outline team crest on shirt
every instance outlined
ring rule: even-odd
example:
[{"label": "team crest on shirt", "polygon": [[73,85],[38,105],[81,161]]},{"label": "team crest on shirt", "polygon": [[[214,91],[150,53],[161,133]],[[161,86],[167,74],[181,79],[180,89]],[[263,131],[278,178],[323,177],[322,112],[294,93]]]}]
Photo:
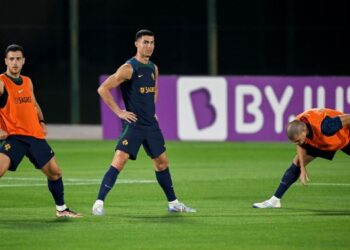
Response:
[{"label": "team crest on shirt", "polygon": [[9,151],[11,149],[11,145],[8,143],[7,142],[4,146],[5,151]]},{"label": "team crest on shirt", "polygon": [[128,145],[128,141],[126,139],[122,141],[122,145],[127,146]]}]

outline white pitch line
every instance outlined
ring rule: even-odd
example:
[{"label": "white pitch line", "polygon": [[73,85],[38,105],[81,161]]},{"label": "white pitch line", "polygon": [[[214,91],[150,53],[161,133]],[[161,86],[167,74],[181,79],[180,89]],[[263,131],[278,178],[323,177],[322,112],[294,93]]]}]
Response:
[{"label": "white pitch line", "polygon": [[[6,183],[2,184],[0,179],[0,188],[3,187],[30,187],[47,186],[46,179],[41,178],[19,177],[5,177],[1,179],[5,180],[3,181],[10,180],[12,181],[10,182],[15,182],[16,180],[16,183],[11,183],[12,184]],[[64,185],[67,186],[92,185],[98,185],[102,182],[101,181],[100,179],[88,179],[66,178],[68,179],[64,179]],[[156,183],[156,181],[154,180],[139,180],[125,179],[121,179],[117,181],[117,184],[145,184]],[[31,183],[27,181],[39,181],[44,183]],[[22,181],[26,181],[26,183],[21,183],[19,182],[24,182]]]}]

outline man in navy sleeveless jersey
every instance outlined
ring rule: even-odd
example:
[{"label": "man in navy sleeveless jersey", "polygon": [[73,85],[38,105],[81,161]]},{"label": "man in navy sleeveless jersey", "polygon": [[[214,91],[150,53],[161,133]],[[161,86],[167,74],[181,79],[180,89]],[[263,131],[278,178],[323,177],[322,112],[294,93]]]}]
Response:
[{"label": "man in navy sleeveless jersey", "polygon": [[[163,136],[158,124],[155,113],[155,105],[157,98],[157,78],[159,74],[157,66],[149,60],[155,48],[155,41],[154,32],[144,29],[136,32],[135,43],[137,50],[136,55],[118,68],[116,72],[104,81],[98,89],[99,94],[103,100],[109,107],[121,120],[123,125],[123,129],[117,143],[116,150],[111,165],[105,174],[100,187],[97,199],[93,205],[92,212],[95,215],[104,215],[104,201],[108,193],[115,184],[118,175],[124,167],[129,159],[136,160],[137,154],[142,144],[147,154],[153,161],[156,177],[168,200],[168,210],[171,212],[196,212],[196,210],[186,206],[177,199],[175,194],[169,169],[169,162],[166,154],[165,143]],[[111,89],[120,87],[125,105],[126,110],[121,110],[111,94]]]}]

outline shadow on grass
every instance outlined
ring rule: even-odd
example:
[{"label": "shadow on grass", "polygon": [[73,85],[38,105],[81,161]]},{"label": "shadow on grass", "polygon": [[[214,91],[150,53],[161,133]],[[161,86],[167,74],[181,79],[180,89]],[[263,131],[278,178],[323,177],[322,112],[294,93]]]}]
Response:
[{"label": "shadow on grass", "polygon": [[122,216],[123,218],[134,221],[138,221],[153,223],[182,223],[191,222],[192,217],[188,215],[190,215],[191,214],[172,213],[168,213],[170,214],[158,215],[126,215]]},{"label": "shadow on grass", "polygon": [[62,225],[67,223],[71,223],[75,220],[71,218],[56,218],[48,219],[32,218],[34,219],[26,218],[15,218],[11,219],[1,218],[0,221],[0,229],[5,229],[26,230],[45,230],[50,229],[57,228],[58,225]]},{"label": "shadow on grass", "polygon": [[350,210],[334,210],[324,209],[326,210],[318,209],[300,208],[283,208],[283,210],[303,213],[304,212],[311,213],[311,215],[322,216],[350,216]]}]

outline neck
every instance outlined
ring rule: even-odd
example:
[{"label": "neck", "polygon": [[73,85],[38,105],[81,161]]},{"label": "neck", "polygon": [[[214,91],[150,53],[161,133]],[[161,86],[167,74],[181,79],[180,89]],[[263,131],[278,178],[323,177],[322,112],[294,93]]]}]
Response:
[{"label": "neck", "polygon": [[147,64],[149,61],[149,57],[142,56],[138,54],[136,54],[135,58],[140,62],[144,64]]},{"label": "neck", "polygon": [[15,78],[19,78],[20,76],[20,72],[18,73],[14,73],[16,74],[9,72],[11,71],[7,70],[6,73],[8,76]]}]

